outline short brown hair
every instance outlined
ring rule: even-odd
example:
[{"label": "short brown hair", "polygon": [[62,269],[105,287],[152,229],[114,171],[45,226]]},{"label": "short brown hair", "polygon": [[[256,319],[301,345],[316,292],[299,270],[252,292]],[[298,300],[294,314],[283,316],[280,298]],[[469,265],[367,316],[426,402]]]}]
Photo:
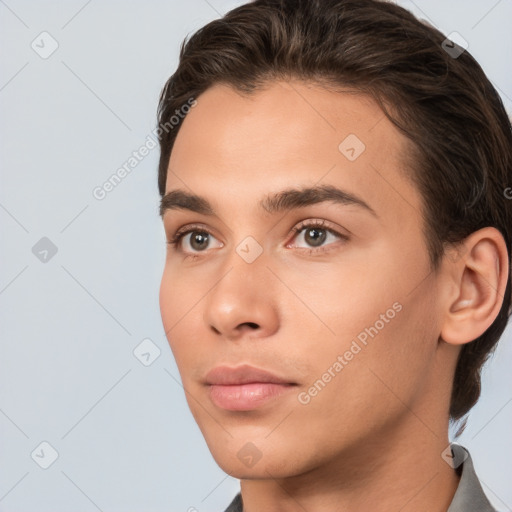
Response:
[{"label": "short brown hair", "polygon": [[[512,203],[505,192],[512,184],[512,127],[501,99],[479,65],[469,53],[456,45],[459,54],[447,51],[453,46],[440,31],[417,19],[405,9],[385,0],[256,0],[233,9],[221,19],[210,22],[182,43],[178,68],[163,88],[158,109],[160,156],[158,183],[160,195],[164,195],[169,159],[181,122],[169,129],[169,118],[192,98],[196,98],[213,84],[224,83],[247,95],[276,79],[300,79],[368,94],[376,100],[386,115],[411,141],[410,178],[421,193],[424,236],[429,250],[432,271],[436,271],[447,247],[455,247],[469,235],[482,227],[493,226],[501,232],[506,243],[509,258],[512,251]],[[479,337],[462,347],[455,372],[450,405],[450,418],[456,421],[466,414],[479,399],[481,387],[480,369],[494,349],[511,315],[510,269],[501,309],[493,324]]]}]

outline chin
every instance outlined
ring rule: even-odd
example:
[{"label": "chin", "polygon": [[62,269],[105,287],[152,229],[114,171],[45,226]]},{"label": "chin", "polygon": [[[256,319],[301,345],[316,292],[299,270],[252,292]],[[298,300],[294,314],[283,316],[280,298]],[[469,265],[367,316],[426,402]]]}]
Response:
[{"label": "chin", "polygon": [[[236,439],[229,442],[208,444],[211,453],[216,463],[224,472],[237,479],[255,479],[286,478],[300,473],[305,469],[301,467],[301,460],[294,460],[290,453],[286,453],[286,448],[282,444],[278,447],[267,442],[257,440],[253,443],[245,440]],[[298,457],[297,452],[293,456]]]},{"label": "chin", "polygon": [[292,476],[293,472],[282,461],[261,459],[251,467],[242,462],[237,457],[235,453],[230,456],[214,457],[217,464],[224,472],[237,479],[257,479],[284,478]]}]

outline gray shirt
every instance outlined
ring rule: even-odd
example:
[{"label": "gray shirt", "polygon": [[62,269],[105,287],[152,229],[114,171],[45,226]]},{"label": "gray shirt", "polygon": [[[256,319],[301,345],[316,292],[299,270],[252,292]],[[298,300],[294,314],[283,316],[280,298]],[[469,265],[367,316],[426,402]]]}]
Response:
[{"label": "gray shirt", "polygon": [[[485,495],[474,469],[472,460],[468,450],[462,446],[451,442],[453,457],[452,465],[461,471],[460,480],[455,494],[447,512],[498,512],[490,503]],[[226,512],[243,512],[241,495],[239,492],[225,511]]]}]

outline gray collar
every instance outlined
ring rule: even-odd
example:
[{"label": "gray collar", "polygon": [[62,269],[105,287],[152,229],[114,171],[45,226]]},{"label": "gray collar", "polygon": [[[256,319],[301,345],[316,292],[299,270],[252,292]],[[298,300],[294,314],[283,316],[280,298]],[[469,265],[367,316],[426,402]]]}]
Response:
[{"label": "gray collar", "polygon": [[462,462],[462,472],[458,487],[449,508],[447,512],[496,512],[496,509],[491,505],[482,488],[474,469],[473,462],[468,450],[462,446],[455,443],[451,443],[454,464],[452,465],[456,467]]},{"label": "gray collar", "polygon": [[[497,512],[495,508],[491,505],[486,496],[476,475],[471,457],[468,450],[462,446],[451,442],[452,454],[450,465],[457,469],[462,463],[462,470],[460,480],[455,494],[447,512]],[[242,502],[240,493],[238,493],[225,511],[226,512],[243,512]]]}]

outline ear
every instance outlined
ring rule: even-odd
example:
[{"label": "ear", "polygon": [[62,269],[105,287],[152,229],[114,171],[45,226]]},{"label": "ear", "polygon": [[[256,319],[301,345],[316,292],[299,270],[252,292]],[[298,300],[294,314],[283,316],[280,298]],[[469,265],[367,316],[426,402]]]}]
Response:
[{"label": "ear", "polygon": [[486,331],[496,318],[501,308],[504,298],[509,272],[509,264],[507,248],[504,238],[496,228],[490,227],[485,227],[473,233],[464,240],[463,244],[459,249],[459,258],[453,258],[450,253],[444,257],[443,264],[447,266],[446,280],[443,284],[443,289],[445,293],[443,307],[445,311],[440,338],[447,343],[455,345],[461,345],[474,340]]}]

